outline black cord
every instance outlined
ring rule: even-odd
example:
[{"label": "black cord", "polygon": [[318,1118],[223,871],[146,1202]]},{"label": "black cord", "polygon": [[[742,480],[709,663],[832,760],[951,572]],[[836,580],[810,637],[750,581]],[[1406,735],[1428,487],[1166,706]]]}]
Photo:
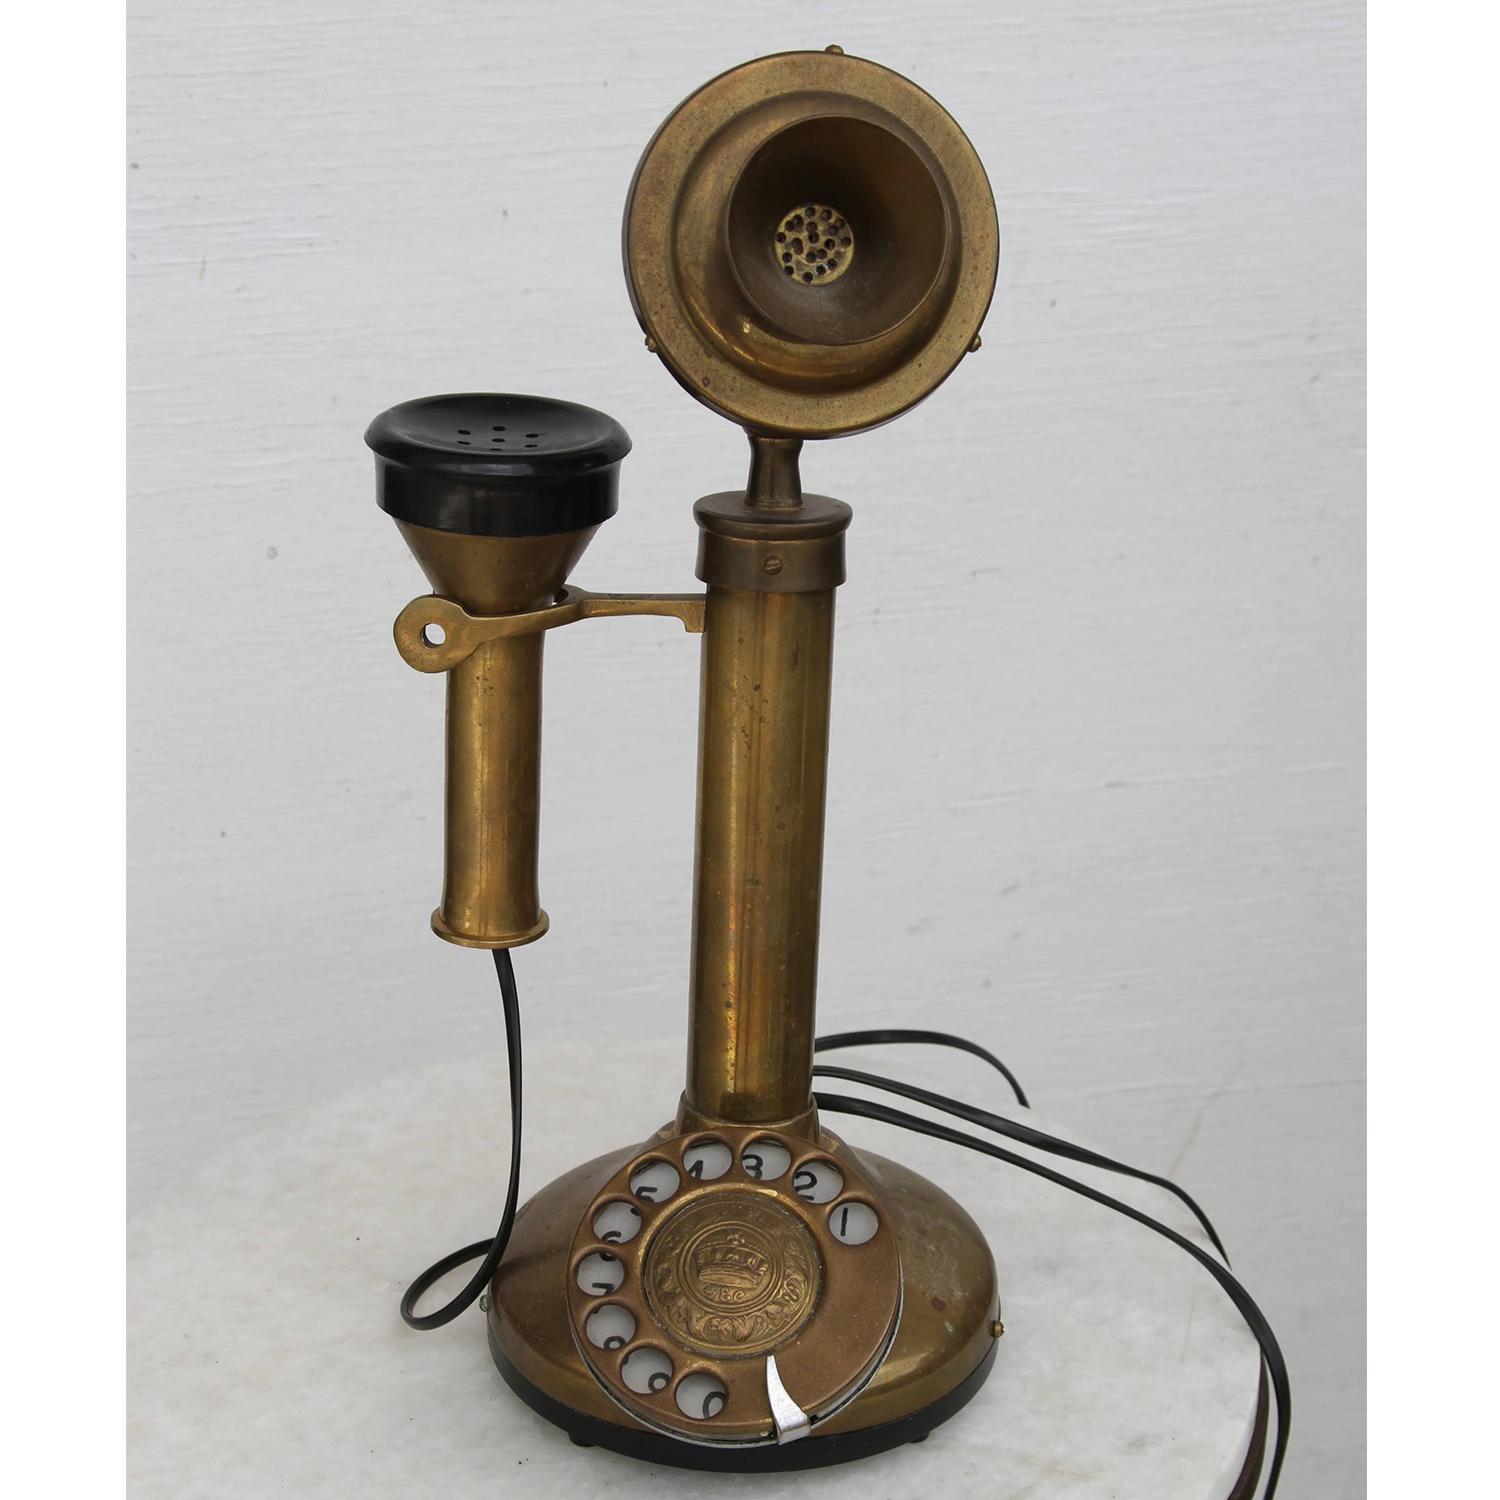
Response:
[{"label": "black cord", "polygon": [[[410,1285],[400,1303],[401,1316],[410,1327],[424,1331],[444,1326],[470,1307],[484,1291],[505,1253],[517,1213],[521,1156],[522,1106],[522,1062],[518,996],[510,951],[498,948],[493,954],[501,991],[508,1060],[511,1122],[511,1153],[507,1195],[499,1226],[494,1236],[450,1253],[419,1275]],[[446,1274],[469,1261],[483,1256],[483,1262],[463,1290],[434,1312],[418,1315],[414,1308],[423,1294]]]},{"label": "black cord", "polygon": [[837,1033],[814,1038],[814,1053],[854,1046],[875,1045],[920,1044],[940,1045],[963,1051],[980,1058],[988,1063],[1006,1079],[1021,1107],[1030,1108],[1029,1100],[1019,1081],[1006,1064],[986,1048],[966,1038],[937,1031],[918,1029],[892,1029],[886,1028]]},{"label": "black cord", "polygon": [[1136,1221],[1177,1245],[1206,1268],[1228,1295],[1257,1339],[1275,1398],[1277,1425],[1264,1500],[1274,1500],[1285,1456],[1291,1421],[1290,1383],[1284,1357],[1270,1325],[1250,1295],[1228,1268],[1192,1241],[1134,1207],[1037,1162],[950,1127],[876,1102],[848,1096],[817,1093],[813,1096],[820,1111],[856,1115],[923,1134],[985,1154],[1065,1188]]},{"label": "black cord", "polygon": [[832,1077],[887,1091],[940,1110],[1049,1153],[1155,1185],[1175,1195],[1192,1213],[1227,1265],[1229,1257],[1218,1234],[1206,1214],[1186,1191],[1168,1179],[1133,1167],[1037,1129],[916,1086],[858,1070],[820,1063],[813,1068],[814,1075]]}]

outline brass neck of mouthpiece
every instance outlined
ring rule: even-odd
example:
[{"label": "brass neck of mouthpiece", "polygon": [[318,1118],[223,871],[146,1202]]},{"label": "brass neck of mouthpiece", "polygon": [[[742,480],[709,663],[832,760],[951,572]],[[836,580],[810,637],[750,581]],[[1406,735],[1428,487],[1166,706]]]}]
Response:
[{"label": "brass neck of mouthpiece", "polygon": [[775,437],[752,432],[748,434],[751,447],[751,463],[746,495],[746,505],[755,510],[800,510],[803,502],[799,463],[802,439],[793,437]]}]

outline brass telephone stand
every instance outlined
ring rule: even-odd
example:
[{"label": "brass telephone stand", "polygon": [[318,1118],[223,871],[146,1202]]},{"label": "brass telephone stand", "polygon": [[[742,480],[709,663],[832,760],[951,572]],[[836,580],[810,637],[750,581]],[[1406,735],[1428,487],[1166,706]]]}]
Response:
[{"label": "brass telephone stand", "polygon": [[[402,1310],[417,1327],[448,1320],[488,1283],[487,1329],[494,1360],[514,1391],[575,1439],[669,1465],[748,1471],[817,1467],[921,1439],[970,1400],[991,1371],[1001,1327],[995,1262],[962,1206],[923,1177],[828,1131],[813,1096],[814,1026],[835,605],[852,511],[842,500],[802,492],[797,460],[803,441],[858,433],[896,417],[924,398],[975,348],[996,280],[999,235],[988,181],[972,145],[940,105],[901,75],[834,49],[761,57],[712,80],[673,111],[644,151],[625,205],[624,256],[629,293],[649,349],[693,396],[747,430],[751,458],[746,486],[696,501],[698,595],[600,594],[567,582],[594,533],[614,512],[629,437],[608,415],[570,403],[517,395],[448,395],[397,405],[370,425],[380,498],[433,587],[397,618],[397,649],[415,669],[447,675],[445,880],[432,928],[449,942],[496,952],[510,1044],[514,1134],[509,1206],[499,1234],[442,1261],[414,1285]],[[548,931],[537,888],[542,655],[547,633],[592,617],[662,614],[703,639],[687,1081],[670,1124],[569,1171],[516,1210],[520,1113],[518,1007],[509,951]],[[442,1272],[483,1256],[470,1289],[437,1315],[416,1316],[415,1301]],[[867,1102],[825,1097],[825,1107],[882,1118]],[[970,1109],[963,1117],[1015,1135],[1023,1126]],[[1236,1295],[1237,1283],[1193,1246],[1167,1229]]]},{"label": "brass telephone stand", "polygon": [[669,1463],[738,1470],[828,1464],[922,1437],[969,1399],[991,1369],[999,1321],[994,1260],[973,1220],[943,1191],[897,1163],[857,1150],[819,1124],[811,1086],[835,590],[844,578],[848,504],[800,489],[800,443],[871,428],[919,402],[973,348],[995,284],[999,240],[988,181],[968,139],[935,101],[900,75],[833,49],[765,57],[714,79],[670,115],[641,159],[625,211],[625,263],[633,304],[651,349],[695,396],[748,430],[752,455],[747,487],[697,501],[699,596],[597,595],[566,583],[594,532],[614,511],[628,436],[610,417],[564,401],[472,394],[404,403],[371,424],[381,506],[392,515],[436,593],[409,604],[396,623],[397,648],[414,668],[448,676],[445,885],[432,927],[451,943],[500,950],[535,941],[549,926],[537,894],[541,661],[545,632],[595,615],[670,615],[704,639],[688,1080],[672,1124],[565,1174],[520,1209],[487,1301],[490,1348],[512,1388],[577,1439]]}]

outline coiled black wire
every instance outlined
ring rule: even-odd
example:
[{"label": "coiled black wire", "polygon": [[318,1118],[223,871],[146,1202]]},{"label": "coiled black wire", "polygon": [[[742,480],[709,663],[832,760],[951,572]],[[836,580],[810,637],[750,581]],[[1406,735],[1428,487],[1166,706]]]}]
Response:
[{"label": "coiled black wire", "polygon": [[[511,1152],[507,1194],[496,1235],[450,1253],[421,1273],[409,1286],[400,1303],[402,1319],[414,1329],[425,1331],[441,1327],[455,1319],[481,1296],[502,1259],[509,1242],[518,1206],[522,1128],[522,1061],[518,995],[510,951],[498,948],[493,954],[500,985],[508,1061],[511,1127]],[[466,1286],[448,1302],[429,1314],[418,1314],[415,1309],[420,1297],[446,1274],[469,1261],[482,1257],[483,1262]]]}]

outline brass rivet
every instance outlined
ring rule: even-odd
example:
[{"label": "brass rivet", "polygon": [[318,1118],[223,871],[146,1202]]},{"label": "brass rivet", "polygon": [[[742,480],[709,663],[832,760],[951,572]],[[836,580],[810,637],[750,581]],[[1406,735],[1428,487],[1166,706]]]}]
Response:
[{"label": "brass rivet", "polygon": [[781,572],[783,567],[783,562],[780,557],[772,555],[767,557],[764,561],[763,566],[763,570],[768,574],[777,574]]},{"label": "brass rivet", "polygon": [[972,353],[978,352],[982,345],[982,340],[980,335],[976,333],[968,347],[968,352]]},{"label": "brass rivet", "polygon": [[658,352],[659,346],[653,336],[647,335],[644,341],[644,345],[647,351],[654,354]]},{"label": "brass rivet", "polygon": [[1004,1335],[1005,1327],[1002,1321],[997,1319],[993,1321],[991,1329],[992,1336],[996,1339],[1000,1338]]},{"label": "brass rivet", "polygon": [[843,55],[844,50],[841,46],[834,44],[826,46],[825,51],[832,54]]}]

